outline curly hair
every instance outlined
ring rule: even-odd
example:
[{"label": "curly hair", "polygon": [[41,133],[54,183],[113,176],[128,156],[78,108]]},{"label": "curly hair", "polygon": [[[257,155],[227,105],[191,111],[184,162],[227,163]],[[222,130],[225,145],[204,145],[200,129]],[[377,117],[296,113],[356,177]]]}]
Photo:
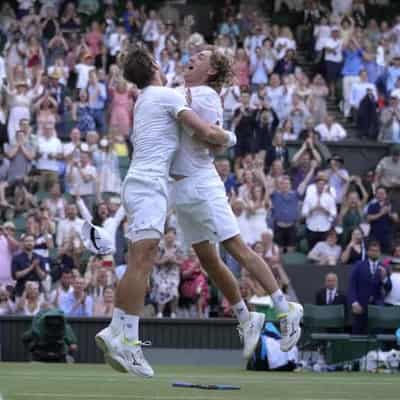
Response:
[{"label": "curly hair", "polygon": [[228,86],[232,85],[233,80],[234,76],[233,67],[233,60],[229,57],[224,54],[216,48],[211,46],[205,49],[207,50],[211,50],[212,53],[210,57],[210,66],[217,72],[210,77],[207,83],[212,88],[219,93],[224,85]]},{"label": "curly hair", "polygon": [[120,55],[118,62],[122,69],[124,78],[128,81],[135,84],[140,89],[142,89],[149,85],[153,78],[155,69],[154,58],[145,47],[135,44],[128,51],[128,52]]}]

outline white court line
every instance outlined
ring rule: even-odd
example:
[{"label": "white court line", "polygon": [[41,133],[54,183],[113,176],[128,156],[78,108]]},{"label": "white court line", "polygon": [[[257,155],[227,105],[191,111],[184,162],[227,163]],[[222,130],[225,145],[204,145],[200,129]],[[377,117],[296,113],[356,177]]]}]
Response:
[{"label": "white court line", "polygon": [[[56,393],[16,393],[12,396],[20,397],[24,397],[55,398],[71,398],[71,395],[73,398],[90,399],[97,399],[99,398],[110,399],[110,396],[113,399],[129,399],[152,400],[187,400],[188,396],[183,397],[173,396],[167,396],[157,395],[153,396],[146,394],[142,396],[133,395],[129,394],[130,395],[102,394],[98,394],[90,393],[86,394]],[[220,397],[198,396],[190,396],[190,400],[220,400]]]}]

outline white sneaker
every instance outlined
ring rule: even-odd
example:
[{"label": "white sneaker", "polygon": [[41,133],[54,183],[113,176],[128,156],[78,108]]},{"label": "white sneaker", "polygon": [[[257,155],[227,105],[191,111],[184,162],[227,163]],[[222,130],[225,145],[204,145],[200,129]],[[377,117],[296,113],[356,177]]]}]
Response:
[{"label": "white sneaker", "polygon": [[103,352],[106,363],[110,365],[113,369],[119,372],[123,373],[127,372],[123,365],[118,362],[112,355],[115,351],[115,346],[118,335],[114,333],[110,327],[107,327],[102,330],[96,334],[95,339],[96,344],[99,349]]},{"label": "white sneaker", "polygon": [[299,340],[301,336],[301,330],[300,323],[302,319],[304,311],[302,306],[297,303],[289,302],[289,313],[278,316],[280,323],[280,330],[282,337],[280,343],[280,347],[281,351],[286,352],[290,350],[296,345]]},{"label": "white sneaker", "polygon": [[117,343],[114,352],[108,354],[113,358],[113,361],[117,363],[123,367],[125,371],[133,375],[146,378],[150,378],[154,376],[154,372],[152,368],[145,358],[142,351],[142,346],[149,346],[152,344],[149,342],[133,341],[129,341],[122,336],[124,335],[121,335],[116,339]]},{"label": "white sneaker", "polygon": [[249,321],[242,325],[238,326],[239,335],[243,341],[244,348],[243,349],[243,356],[246,360],[250,358],[253,354],[257,346],[260,335],[262,330],[264,326],[265,318],[265,314],[255,312],[251,312]]}]

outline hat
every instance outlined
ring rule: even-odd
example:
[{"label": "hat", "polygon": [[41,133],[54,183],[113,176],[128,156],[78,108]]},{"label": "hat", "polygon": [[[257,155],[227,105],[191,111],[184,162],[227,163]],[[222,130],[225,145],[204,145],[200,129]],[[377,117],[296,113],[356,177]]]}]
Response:
[{"label": "hat", "polygon": [[85,221],[82,227],[81,232],[81,238],[84,245],[88,250],[95,254],[101,255],[105,255],[114,253],[115,249],[111,235],[103,228],[94,225],[87,221]]},{"label": "hat", "polygon": [[119,197],[115,196],[114,196],[109,199],[109,203],[119,205],[121,204],[121,199]]},{"label": "hat", "polygon": [[4,229],[8,228],[12,228],[14,230],[16,229],[14,223],[10,221],[8,221],[4,223],[3,226]]},{"label": "hat", "polygon": [[344,160],[341,156],[337,154],[333,154],[328,160],[328,162],[329,162],[333,160],[342,163],[340,164],[344,164]]},{"label": "hat", "polygon": [[323,172],[318,172],[318,174],[316,176],[315,181],[317,182],[321,180],[324,180],[326,183],[328,180],[327,175]]}]

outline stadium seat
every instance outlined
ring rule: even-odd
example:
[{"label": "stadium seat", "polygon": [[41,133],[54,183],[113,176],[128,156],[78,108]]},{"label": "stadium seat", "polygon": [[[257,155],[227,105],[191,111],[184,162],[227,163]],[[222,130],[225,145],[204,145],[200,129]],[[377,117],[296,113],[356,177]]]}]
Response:
[{"label": "stadium seat", "polygon": [[320,306],[309,304],[304,304],[304,326],[309,329],[313,332],[323,332],[329,329],[334,329],[339,332],[343,332],[345,325],[345,311],[343,305],[338,305]]},{"label": "stadium seat", "polygon": [[293,252],[289,253],[286,253],[282,255],[282,260],[284,265],[303,265],[307,263],[307,258],[305,254],[298,252]]},{"label": "stadium seat", "polygon": [[16,229],[16,233],[18,237],[25,233],[26,227],[26,218],[22,215],[18,215],[20,216],[15,217],[13,221]]},{"label": "stadium seat", "polygon": [[[375,337],[378,343],[383,342],[395,342],[396,338],[394,333],[400,326],[400,306],[388,307],[370,305],[368,308],[368,329],[370,336]],[[382,333],[386,331],[388,334]]]}]

